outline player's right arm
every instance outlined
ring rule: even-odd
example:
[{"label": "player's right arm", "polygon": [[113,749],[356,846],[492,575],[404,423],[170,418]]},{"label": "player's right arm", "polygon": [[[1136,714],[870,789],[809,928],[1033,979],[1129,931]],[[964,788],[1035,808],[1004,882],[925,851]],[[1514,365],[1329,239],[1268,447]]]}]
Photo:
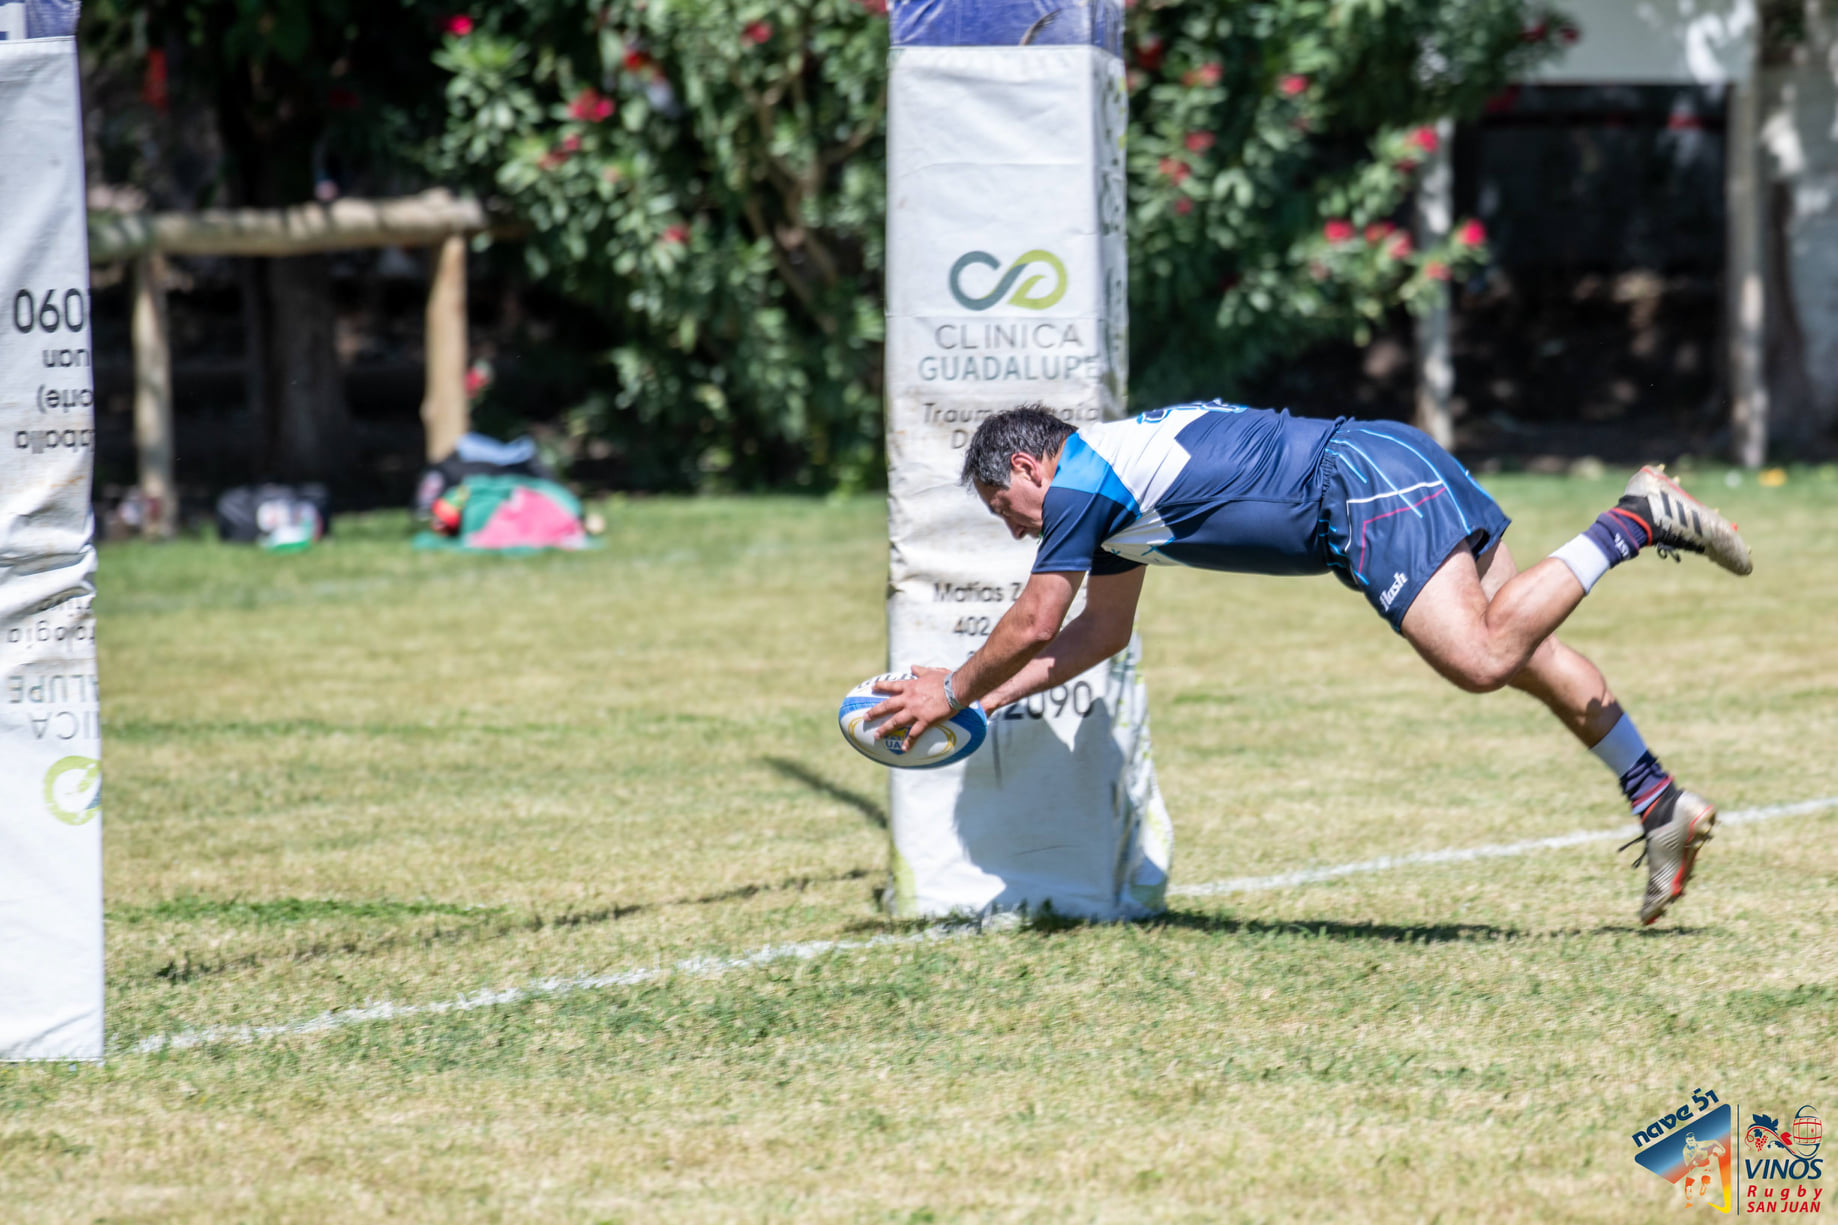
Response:
[{"label": "player's right arm", "polygon": [[1013,676],[981,698],[985,711],[993,711],[1016,700],[1066,684],[1090,668],[1128,647],[1146,570],[1137,565],[1120,573],[1091,575],[1085,608]]}]

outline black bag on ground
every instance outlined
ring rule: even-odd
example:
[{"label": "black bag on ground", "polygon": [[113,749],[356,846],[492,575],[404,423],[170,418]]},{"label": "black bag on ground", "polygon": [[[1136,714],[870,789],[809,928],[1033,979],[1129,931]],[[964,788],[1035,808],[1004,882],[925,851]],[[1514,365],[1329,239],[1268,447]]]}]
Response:
[{"label": "black bag on ground", "polygon": [[311,483],[301,485],[267,484],[235,487],[225,491],[217,500],[215,518],[220,540],[239,543],[256,543],[270,528],[264,526],[263,506],[272,507],[267,517],[274,518],[277,510],[281,511],[283,521],[292,522],[297,518],[296,509],[303,504],[311,506],[318,518],[321,536],[331,533],[331,518],[329,496],[325,485]]}]

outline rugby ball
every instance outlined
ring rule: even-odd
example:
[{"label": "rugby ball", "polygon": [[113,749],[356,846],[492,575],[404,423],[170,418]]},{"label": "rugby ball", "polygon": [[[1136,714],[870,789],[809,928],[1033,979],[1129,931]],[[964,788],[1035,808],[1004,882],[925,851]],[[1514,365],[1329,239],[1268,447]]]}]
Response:
[{"label": "rugby ball", "polygon": [[898,768],[915,769],[937,768],[957,761],[976,751],[987,737],[988,717],[975,702],[943,723],[928,729],[909,750],[902,747],[906,729],[883,737],[877,730],[884,720],[867,721],[867,712],[887,699],[888,695],[875,693],[874,686],[880,682],[913,679],[912,673],[900,672],[871,677],[849,691],[839,708],[839,725],[845,739],[857,752],[882,765]]}]

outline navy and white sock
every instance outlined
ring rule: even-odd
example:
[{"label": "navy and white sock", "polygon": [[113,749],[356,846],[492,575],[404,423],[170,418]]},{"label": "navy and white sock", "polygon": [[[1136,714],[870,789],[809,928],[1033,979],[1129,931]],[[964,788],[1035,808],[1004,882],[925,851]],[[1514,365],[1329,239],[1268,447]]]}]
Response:
[{"label": "navy and white sock", "polygon": [[1663,768],[1645,743],[1630,717],[1624,713],[1614,727],[1590,751],[1616,774],[1634,815],[1642,819],[1643,826],[1649,817],[1659,817],[1670,811],[1662,802],[1675,787],[1674,780]]},{"label": "navy and white sock", "polygon": [[1646,516],[1651,513],[1644,499],[1628,495],[1615,506],[1597,517],[1595,523],[1551,554],[1572,570],[1587,593],[1610,568],[1632,558],[1653,541],[1653,529]]}]

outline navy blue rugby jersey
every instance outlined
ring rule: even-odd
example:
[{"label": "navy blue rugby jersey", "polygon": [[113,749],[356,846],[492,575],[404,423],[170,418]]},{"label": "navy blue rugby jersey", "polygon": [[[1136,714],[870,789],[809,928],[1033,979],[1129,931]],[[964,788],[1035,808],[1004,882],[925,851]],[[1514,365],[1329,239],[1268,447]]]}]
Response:
[{"label": "navy blue rugby jersey", "polygon": [[1033,571],[1114,574],[1148,563],[1179,564],[1205,569],[1277,575],[1316,574],[1328,569],[1318,534],[1320,515],[1320,464],[1324,448],[1341,420],[1293,418],[1285,411],[1246,408],[1217,401],[1150,411],[1131,419],[1088,426],[1067,438],[1043,506],[1043,531]]}]

